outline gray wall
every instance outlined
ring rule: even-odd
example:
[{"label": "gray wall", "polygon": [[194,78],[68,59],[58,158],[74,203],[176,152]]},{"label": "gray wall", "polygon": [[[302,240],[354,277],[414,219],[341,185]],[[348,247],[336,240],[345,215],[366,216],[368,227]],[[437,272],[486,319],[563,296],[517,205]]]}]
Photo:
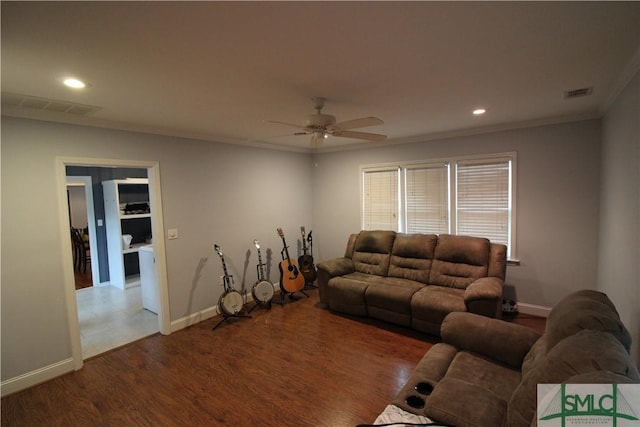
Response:
[{"label": "gray wall", "polygon": [[64,289],[63,271],[63,262],[72,262],[62,258],[60,221],[56,182],[56,156],[159,161],[165,227],[179,229],[179,239],[165,241],[171,321],[216,305],[222,290],[220,279],[223,267],[213,249],[214,242],[222,246],[229,269],[239,287],[244,283],[250,286],[256,280],[254,239],[260,240],[263,254],[272,249],[271,281],[279,278],[277,265],[282,244],[275,227],[283,227],[290,245],[295,249],[300,226],[311,224],[311,187],[310,159],[308,155],[173,138],[2,117],[2,242],[1,291],[2,381],[46,367],[72,357]]},{"label": "gray wall", "polygon": [[[165,229],[179,228],[179,240],[165,240],[171,321],[214,306],[222,290],[220,285],[221,265],[211,246],[220,243],[237,286],[250,286],[256,278],[253,239],[260,239],[264,254],[272,251],[270,280],[277,281],[281,242],[274,229],[283,227],[294,253],[301,224],[313,231],[315,261],[343,255],[348,234],[360,229],[358,167],[366,164],[514,151],[518,154],[517,228],[518,238],[517,255],[522,265],[509,267],[506,282],[514,287],[518,302],[549,307],[571,291],[583,288],[608,288],[619,305],[629,291],[634,295],[629,307],[622,305],[626,320],[637,320],[638,294],[638,267],[627,267],[623,278],[633,281],[619,289],[616,282],[605,286],[603,272],[616,270],[618,261],[603,254],[620,243],[615,231],[600,222],[601,121],[593,120],[364,150],[308,155],[182,139],[2,117],[2,264],[1,269],[2,381],[67,360],[71,353],[64,295],[63,259],[60,253],[61,233],[55,174],[56,156],[159,161]],[[638,165],[633,163],[619,177],[614,166],[639,137],[626,116],[638,108],[622,101],[622,106],[614,108],[605,121],[605,155],[612,159],[603,161],[603,201],[622,182],[635,179],[628,189],[638,197]],[[622,194],[611,195],[616,208],[603,209],[604,222],[622,206]],[[637,250],[637,243],[631,236],[625,242],[625,250]],[[624,220],[638,225],[637,211]],[[38,268],[30,268],[36,250]],[[599,252],[599,239],[606,245]]]},{"label": "gray wall", "polygon": [[599,208],[600,126],[599,120],[593,120],[554,125],[380,148],[316,155],[314,161],[314,236],[320,258],[343,256],[348,234],[360,230],[359,166],[384,162],[434,159],[459,156],[517,151],[517,255],[522,265],[508,267],[506,283],[514,287],[510,289],[520,303],[550,307],[566,294],[581,288],[595,289],[597,285],[597,271]]},{"label": "gray wall", "polygon": [[640,73],[638,73],[607,113],[603,121],[602,181],[600,240],[598,285],[599,289],[608,294],[616,305],[625,324],[631,331],[634,342],[633,354],[637,363],[639,358],[638,344],[640,340]]}]

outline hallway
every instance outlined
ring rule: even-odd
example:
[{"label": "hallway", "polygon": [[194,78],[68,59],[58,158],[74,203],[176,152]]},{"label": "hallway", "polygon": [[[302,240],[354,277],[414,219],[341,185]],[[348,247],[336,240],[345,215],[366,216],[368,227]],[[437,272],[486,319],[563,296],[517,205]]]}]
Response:
[{"label": "hallway", "polygon": [[140,286],[122,290],[109,285],[100,287],[89,287],[76,291],[83,360],[89,358],[109,350],[153,334],[159,332],[158,316],[150,311],[143,308]]}]

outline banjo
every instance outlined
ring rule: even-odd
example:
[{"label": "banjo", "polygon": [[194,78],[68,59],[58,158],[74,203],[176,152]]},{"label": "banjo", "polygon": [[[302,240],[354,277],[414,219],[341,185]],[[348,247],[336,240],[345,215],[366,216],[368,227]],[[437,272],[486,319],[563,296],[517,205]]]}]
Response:
[{"label": "banjo", "polygon": [[269,282],[265,279],[264,266],[265,265],[262,261],[260,247],[258,240],[254,240],[254,245],[256,246],[258,257],[257,273],[258,281],[253,285],[252,294],[255,301],[260,304],[269,305],[274,294],[274,289],[273,284]]},{"label": "banjo", "polygon": [[222,276],[224,291],[219,300],[218,305],[219,309],[224,316],[238,316],[244,304],[244,301],[241,294],[233,288],[233,276],[228,274],[228,273],[224,257],[219,245],[215,244],[214,249],[220,257],[223,266],[224,276]]}]

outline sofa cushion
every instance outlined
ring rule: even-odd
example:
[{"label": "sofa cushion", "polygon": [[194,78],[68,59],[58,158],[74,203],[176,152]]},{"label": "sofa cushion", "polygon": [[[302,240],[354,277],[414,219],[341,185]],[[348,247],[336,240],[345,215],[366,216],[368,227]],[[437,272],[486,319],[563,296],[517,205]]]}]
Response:
[{"label": "sofa cushion", "polygon": [[429,276],[435,248],[438,238],[436,235],[416,234],[407,234],[397,233],[395,239],[392,250],[389,269],[388,276],[408,279],[421,282],[427,284],[429,280]]},{"label": "sofa cushion", "polygon": [[357,239],[358,235],[358,233],[351,233],[348,239],[347,246],[346,248],[344,257],[347,258],[351,259],[352,258],[355,247],[355,243]]},{"label": "sofa cushion", "polygon": [[424,284],[411,280],[390,277],[385,279],[384,283],[371,283],[367,288],[365,292],[365,298],[369,316],[404,326],[411,326],[411,298],[418,290],[425,286]]},{"label": "sofa cushion", "polygon": [[365,292],[369,284],[368,279],[372,276],[362,273],[355,272],[344,276],[335,277],[329,280],[326,287],[325,292],[329,308],[336,311],[354,315],[363,316],[367,316],[367,310],[365,298]]},{"label": "sofa cushion", "polygon": [[378,231],[364,231],[360,232],[355,242],[352,258],[354,265],[355,271],[373,275],[383,276],[387,276],[391,254],[393,244],[396,232],[392,231]]},{"label": "sofa cushion", "polygon": [[521,377],[519,371],[496,363],[468,352],[463,351],[456,354],[448,370],[444,379],[438,383],[433,392],[426,401],[425,414],[433,420],[456,426],[480,426],[493,427],[502,425],[506,416],[508,402],[513,391],[519,384]]},{"label": "sofa cushion", "polygon": [[434,391],[426,403],[425,414],[432,420],[454,426],[477,427],[501,427],[505,415],[507,403],[489,393],[481,387],[458,379],[451,379],[447,377],[441,382],[439,387]]},{"label": "sofa cushion", "polygon": [[545,334],[533,346],[525,358],[522,367],[523,376],[527,374],[556,344],[565,338],[583,329],[588,329],[609,332],[619,340],[629,352],[631,341],[630,335],[621,321],[614,305],[604,293],[592,290],[581,290],[567,296],[554,306],[547,319]]},{"label": "sofa cushion", "polygon": [[450,344],[461,350],[466,350],[503,364],[520,371],[524,359],[533,345],[540,339],[540,334],[532,329],[520,325],[470,313],[451,312],[444,320],[441,326],[441,335],[443,342]]},{"label": "sofa cushion", "polygon": [[617,338],[607,332],[585,329],[570,336],[561,341],[548,351],[546,355],[539,357],[534,366],[523,377],[522,381],[513,394],[509,403],[507,414],[507,425],[511,427],[528,427],[535,415],[536,403],[537,384],[556,384],[565,382],[578,375],[599,371],[605,371],[626,377],[640,383],[640,376],[626,350]]},{"label": "sofa cushion", "polygon": [[543,359],[547,352],[547,335],[542,335],[531,347],[529,351],[526,355],[523,361],[522,365],[521,370],[523,377],[527,375],[535,366],[538,361]]},{"label": "sofa cushion", "polygon": [[576,375],[568,379],[565,383],[570,384],[637,384],[638,380],[625,375],[621,375],[606,371],[596,371],[583,374]]},{"label": "sofa cushion", "polygon": [[496,277],[504,281],[505,279],[507,263],[507,246],[502,244],[492,243],[490,245],[490,251],[488,271],[487,275],[490,277]]},{"label": "sofa cushion", "polygon": [[429,280],[429,284],[450,287],[460,289],[464,289],[478,278],[487,276],[490,252],[490,243],[488,239],[464,236],[440,235],[436,246]]},{"label": "sofa cushion", "polygon": [[507,402],[521,381],[521,375],[519,370],[511,367],[496,363],[489,358],[467,351],[459,351],[453,361],[447,372],[447,376],[456,379],[474,384],[493,394],[498,398]]},{"label": "sofa cushion", "polygon": [[463,297],[464,290],[439,286],[427,285],[415,293],[411,300],[412,326],[416,329],[425,332],[438,335],[440,334],[440,326],[448,313],[461,311],[465,313],[466,309]]},{"label": "sofa cushion", "polygon": [[592,290],[582,290],[571,294],[563,299],[552,309],[547,320],[546,334],[547,338],[547,351],[551,350],[556,344],[565,338],[583,329],[589,329],[609,332],[618,339],[629,352],[631,347],[631,336],[622,322],[614,305],[604,293]]}]

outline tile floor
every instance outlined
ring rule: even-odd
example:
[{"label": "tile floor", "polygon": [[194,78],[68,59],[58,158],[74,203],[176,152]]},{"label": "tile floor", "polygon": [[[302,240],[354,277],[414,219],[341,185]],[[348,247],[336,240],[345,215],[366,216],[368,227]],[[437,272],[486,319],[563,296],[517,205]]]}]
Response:
[{"label": "tile floor", "polygon": [[157,315],[143,308],[140,286],[122,290],[112,286],[103,286],[101,287],[93,287],[77,290],[76,293],[83,359],[88,358],[158,332],[159,328]]}]

